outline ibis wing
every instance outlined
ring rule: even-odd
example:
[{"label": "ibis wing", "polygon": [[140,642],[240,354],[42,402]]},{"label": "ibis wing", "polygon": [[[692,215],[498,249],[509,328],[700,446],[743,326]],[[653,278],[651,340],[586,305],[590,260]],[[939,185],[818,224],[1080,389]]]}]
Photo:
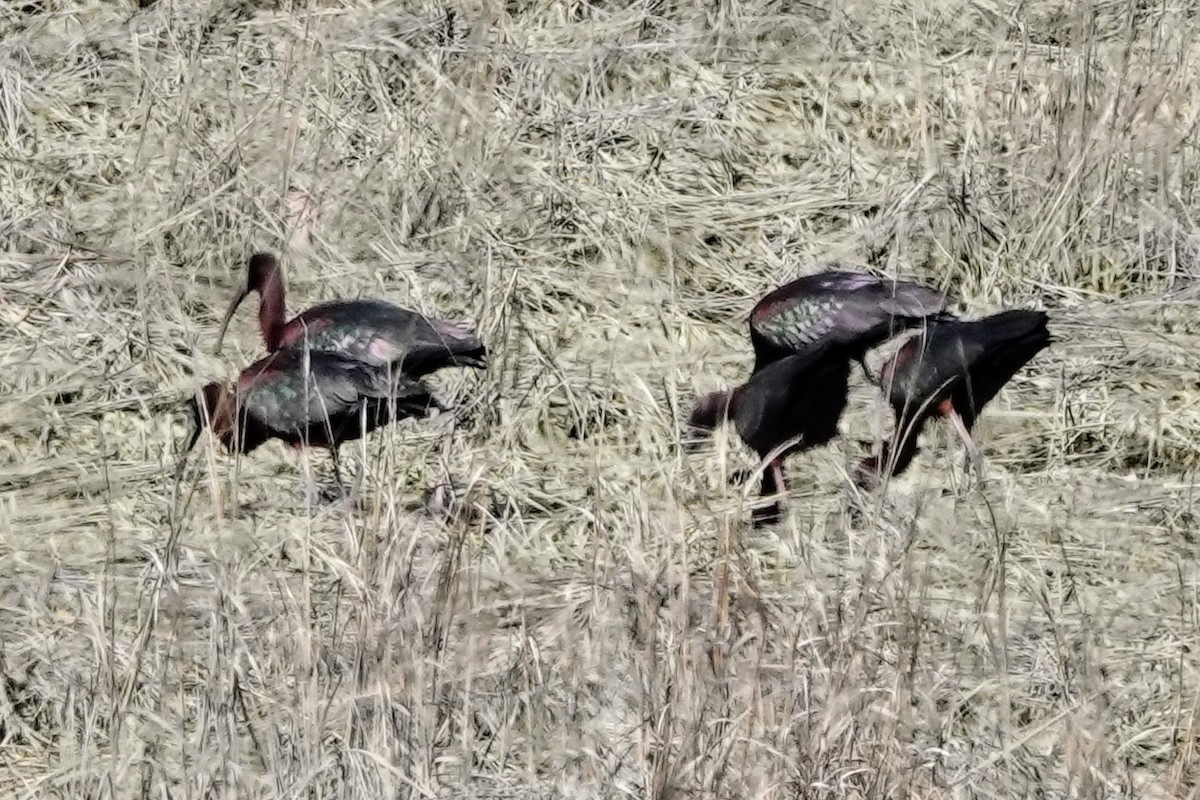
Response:
[{"label": "ibis wing", "polygon": [[886,279],[863,273],[832,271],[803,277],[772,291],[757,304],[750,316],[751,335],[761,367],[792,353],[802,353],[818,342],[828,339],[840,344],[862,349],[874,346],[905,328],[943,312],[947,303],[942,293],[916,283]]},{"label": "ibis wing", "polygon": [[922,285],[908,282],[898,282],[894,284],[884,284],[881,288],[888,292],[880,301],[879,308],[887,314],[892,316],[919,319],[936,316],[944,312],[948,305],[948,298],[942,293]]},{"label": "ibis wing", "polygon": [[415,378],[446,366],[462,365],[479,367],[486,364],[487,351],[482,341],[474,334],[462,326],[433,317],[419,316],[401,328],[394,329],[391,333],[392,340],[403,342],[403,352],[393,360],[401,362],[404,371]]},{"label": "ibis wing", "polygon": [[[384,365],[403,355],[403,351],[396,352],[396,345],[386,333],[381,333],[378,323],[381,312],[377,306],[395,307],[376,301],[354,301],[334,300],[313,306],[300,313],[287,324],[282,339],[283,347],[303,345],[314,351],[336,352],[367,364]],[[401,314],[412,313],[396,308]]]},{"label": "ibis wing", "polygon": [[405,371],[416,376],[456,363],[474,366],[486,360],[486,348],[474,334],[462,327],[378,300],[363,299],[329,301],[308,309],[289,322],[284,337],[285,345],[306,341],[311,349],[339,352],[373,367],[400,363]]},{"label": "ibis wing", "polygon": [[278,351],[244,371],[238,387],[239,401],[244,414],[271,429],[279,431],[300,431],[329,420],[337,420],[356,412],[362,397],[361,390],[364,380],[361,373],[365,366],[337,354],[289,348]]},{"label": "ibis wing", "polygon": [[826,297],[795,298],[775,305],[768,313],[751,320],[751,336],[755,335],[771,346],[792,353],[801,353],[830,333],[834,328],[836,313],[835,303]]}]

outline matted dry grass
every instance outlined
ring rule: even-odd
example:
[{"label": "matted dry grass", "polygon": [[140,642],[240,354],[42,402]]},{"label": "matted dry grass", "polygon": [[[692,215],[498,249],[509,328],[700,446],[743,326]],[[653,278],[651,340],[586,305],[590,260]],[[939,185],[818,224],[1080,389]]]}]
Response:
[{"label": "matted dry grass", "polygon": [[[44,0],[0,9],[0,745],[2,797],[1187,797],[1195,792],[1200,641],[1194,468],[1200,456],[1196,100],[1200,95],[1199,25],[1188,4],[918,1],[537,3],[161,0],[145,10],[114,0]],[[754,463],[731,437],[687,460],[676,450],[677,420],[697,392],[742,379],[751,361],[743,316],[762,291],[839,258],[947,287],[973,316],[1020,304],[1050,308],[1059,342],[1012,382],[981,422],[987,482],[963,486],[961,445],[937,425],[916,465],[879,500],[855,496],[845,470],[889,424],[872,389],[858,381],[840,441],[795,461],[791,515],[779,528],[752,532],[732,470]],[[370,437],[358,507],[306,507],[302,471],[326,467],[274,444],[242,460],[203,446],[179,486],[170,473],[185,428],[180,403],[200,381],[229,376],[261,353],[251,309],[239,313],[223,358],[212,353],[218,319],[252,249],[283,253],[293,310],[329,296],[376,296],[477,325],[495,355],[487,374],[446,371],[436,382],[462,410],[449,463],[463,511],[445,524],[423,510],[423,496],[440,471],[436,424],[406,423]],[[298,196],[311,197],[315,215],[296,230]]]}]

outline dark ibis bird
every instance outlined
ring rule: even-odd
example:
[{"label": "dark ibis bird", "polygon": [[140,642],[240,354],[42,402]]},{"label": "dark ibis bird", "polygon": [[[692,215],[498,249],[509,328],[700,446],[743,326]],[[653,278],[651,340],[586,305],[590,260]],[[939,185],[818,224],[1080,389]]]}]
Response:
[{"label": "dark ibis bird", "polygon": [[896,417],[896,434],[875,454],[864,460],[856,470],[856,482],[863,487],[877,487],[881,467],[894,476],[904,472],[918,451],[917,440],[927,421],[938,415],[948,420],[962,439],[973,462],[978,466],[978,452],[970,432],[983,408],[1015,374],[1053,341],[1045,312],[1029,310],[1008,310],[979,320],[936,323],[904,344],[882,369],[879,377]]},{"label": "dark ibis bird", "polygon": [[[766,462],[760,485],[760,497],[776,495],[786,492],[783,464],[788,455],[825,444],[838,435],[838,422],[847,402],[851,358],[844,346],[826,342],[817,344],[805,351],[776,360],[754,373],[746,383],[729,391],[714,392],[701,398],[694,407],[689,422],[693,428],[711,430],[731,418],[741,439]],[[782,505],[778,499],[770,505],[756,508],[752,514],[756,526],[778,521]]]},{"label": "dark ibis bird", "polygon": [[487,349],[477,336],[461,326],[374,299],[332,300],[312,306],[285,323],[285,308],[283,274],[277,259],[272,254],[260,253],[252,256],[247,267],[246,283],[233,299],[222,320],[216,348],[218,354],[229,323],[240,304],[252,291],[260,294],[259,321],[262,336],[268,352],[305,343],[310,350],[338,352],[372,366],[389,366],[415,378],[448,366],[487,367]]},{"label": "dark ibis bird", "polygon": [[297,448],[307,446],[328,448],[340,481],[338,450],[342,443],[354,440],[394,420],[428,416],[432,409],[445,410],[423,382],[398,373],[389,376],[384,368],[368,365],[338,353],[287,348],[264,357],[241,372],[234,389],[215,383],[206,384],[187,404],[195,427],[184,450],[184,459],[195,445],[203,428],[208,427],[229,451],[248,453],[275,437]]},{"label": "dark ibis bird", "polygon": [[861,362],[867,351],[903,331],[939,319],[954,319],[945,311],[949,303],[945,294],[916,282],[883,278],[864,273],[841,270],[829,270],[796,279],[770,292],[757,303],[750,314],[750,335],[755,352],[755,373],[772,362],[792,354],[804,351],[815,343],[828,341],[848,348],[852,358]]},{"label": "dark ibis bird", "polygon": [[[956,317],[946,312],[948,301],[944,294],[919,283],[883,278],[863,273],[833,269],[799,278],[770,292],[757,303],[750,315],[750,335],[755,352],[754,374],[783,358],[826,345],[835,345],[846,357],[858,362],[873,382],[864,362],[866,351],[904,330],[937,320],[951,320]],[[693,448],[712,430],[702,422],[708,416],[698,408],[693,411],[685,446]],[[729,392],[707,396],[703,402],[710,404],[730,403]]]}]

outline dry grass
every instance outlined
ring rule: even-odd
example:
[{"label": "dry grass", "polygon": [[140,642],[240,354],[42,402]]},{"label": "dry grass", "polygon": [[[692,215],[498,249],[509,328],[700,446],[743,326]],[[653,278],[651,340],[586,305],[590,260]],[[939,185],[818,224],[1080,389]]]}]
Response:
[{"label": "dry grass", "polygon": [[[2,797],[728,797],[1186,797],[1195,793],[1200,640],[1194,468],[1200,459],[1197,147],[1200,24],[1189,4],[991,2],[575,2],[160,0],[145,11],[115,0],[46,0],[0,8],[0,764]],[[730,438],[695,459],[679,456],[676,419],[696,392],[741,379],[751,362],[743,315],[763,291],[828,259],[849,259],[951,288],[973,315],[1020,304],[1051,308],[1060,342],[1014,381],[985,416],[979,434],[990,473],[984,486],[961,487],[962,449],[937,425],[916,466],[859,514],[845,468],[887,424],[869,386],[857,384],[841,441],[795,461],[791,517],[775,530],[751,532],[741,492],[725,476],[751,458]],[[285,254],[293,309],[330,296],[372,295],[477,324],[496,356],[489,373],[439,375],[440,392],[464,409],[449,465],[465,510],[443,525],[420,506],[439,469],[435,425],[406,423],[369,439],[366,492],[355,510],[304,506],[300,470],[325,466],[274,445],[239,461],[205,446],[178,487],[169,468],[185,428],[179,404],[199,381],[229,375],[260,353],[251,310],[239,314],[222,360],[211,355],[219,316],[253,248]],[[310,231],[295,231],[295,192],[314,199]]]}]

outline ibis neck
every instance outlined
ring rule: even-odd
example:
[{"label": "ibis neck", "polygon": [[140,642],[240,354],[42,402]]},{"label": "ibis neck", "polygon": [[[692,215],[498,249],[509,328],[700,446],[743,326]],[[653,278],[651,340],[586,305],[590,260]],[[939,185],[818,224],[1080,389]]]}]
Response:
[{"label": "ibis neck", "polygon": [[710,393],[700,398],[696,403],[690,415],[688,425],[693,428],[708,431],[714,430],[725,422],[727,413],[733,413],[729,408],[733,392],[725,390]]},{"label": "ibis neck", "polygon": [[735,417],[737,413],[737,407],[740,400],[747,390],[747,384],[741,384],[728,391],[723,399],[728,410],[725,412],[729,418]]},{"label": "ibis neck", "polygon": [[261,297],[260,301],[259,318],[260,328],[267,350],[272,352],[279,349],[283,339],[285,308],[283,278],[277,273],[270,277],[260,291]]}]

